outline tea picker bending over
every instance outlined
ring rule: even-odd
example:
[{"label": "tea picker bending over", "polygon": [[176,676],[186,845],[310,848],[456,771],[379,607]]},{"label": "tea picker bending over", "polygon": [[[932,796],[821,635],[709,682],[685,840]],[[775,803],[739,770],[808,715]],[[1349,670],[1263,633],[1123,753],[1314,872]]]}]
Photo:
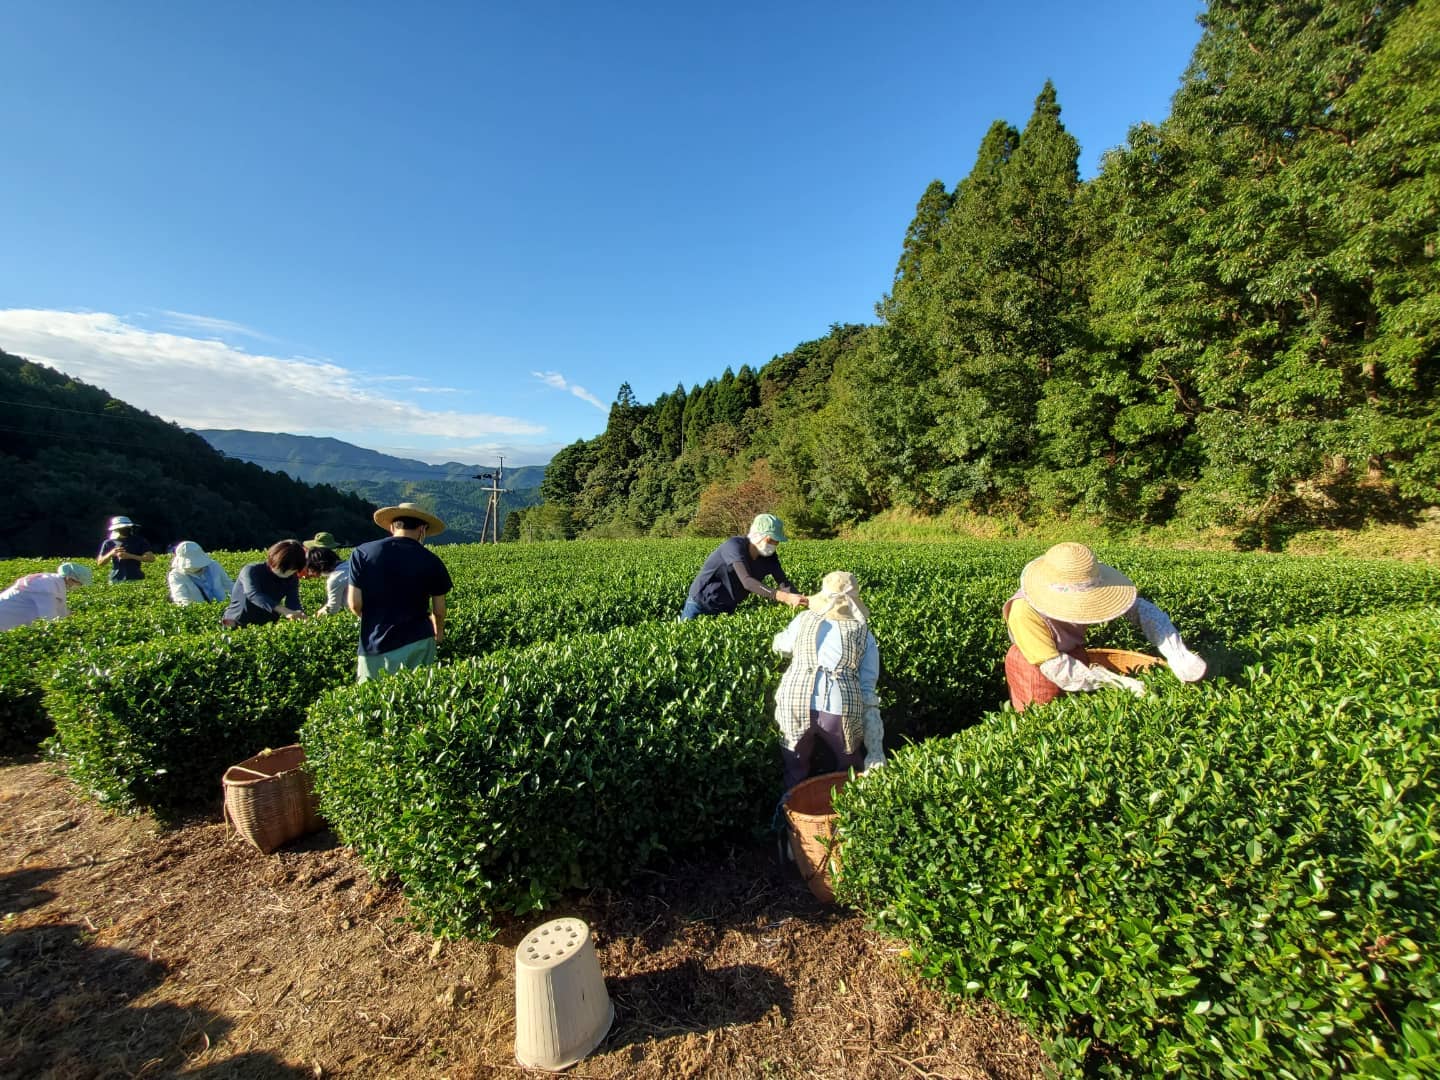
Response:
[{"label": "tea picker bending over", "polygon": [[183,541],[176,545],[167,578],[167,584],[172,602],[182,606],[202,603],[227,601],[233,588],[233,582],[223,568],[195,541]]},{"label": "tea picker bending over", "polygon": [[1115,685],[1142,697],[1146,691],[1140,681],[1091,664],[1084,648],[1087,628],[1122,616],[1137,625],[1182,681],[1197,682],[1206,672],[1206,662],[1187,647],[1169,617],[1151,602],[1139,597],[1133,582],[1120,572],[1099,562],[1088,546],[1067,541],[1054,546],[1023,568],[1019,590],[1004,605],[1003,614],[1011,644],[1004,661],[1012,706],[1021,712],[1030,704],[1045,704],[1068,692],[1084,692]]},{"label": "tea picker bending over", "polygon": [[808,598],[808,609],[796,616],[772,642],[774,651],[793,657],[777,691],[775,717],[780,730],[786,790],[808,777],[816,740],[823,741],[833,752],[837,770],[873,767],[884,763],[883,728],[876,688],[880,671],[878,643],[869,629],[869,612],[860,600],[854,574],[836,570],[823,577],[821,592]]},{"label": "tea picker bending over", "polygon": [[9,587],[0,592],[0,631],[8,630],[40,620],[65,618],[68,614],[68,592],[73,588],[92,583],[92,570],[87,566],[68,561],[59,564],[56,573],[34,573],[20,577]]},{"label": "tea picker bending over", "polygon": [[267,551],[265,561],[246,565],[239,571],[231,595],[230,601],[222,617],[222,625],[228,627],[269,624],[283,619],[297,619],[305,617],[300,602],[298,573],[305,565],[306,551],[298,540],[288,539],[276,542]]},{"label": "tea picker bending over", "polygon": [[349,580],[349,562],[341,560],[336,549],[338,544],[330,532],[319,532],[313,539],[303,542],[307,552],[306,567],[301,576],[324,577],[327,603],[315,612],[318,617],[347,611],[346,603]]},{"label": "tea picker bending over", "polygon": [[[804,607],[807,597],[798,593],[782,569],[776,553],[778,544],[787,540],[780,519],[773,514],[760,514],[753,519],[748,535],[732,537],[724,542],[709,555],[690,587],[680,618],[687,621],[700,615],[732,614],[748,593],[797,607]],[[762,583],[767,576],[774,579],[777,587],[772,589]]]}]

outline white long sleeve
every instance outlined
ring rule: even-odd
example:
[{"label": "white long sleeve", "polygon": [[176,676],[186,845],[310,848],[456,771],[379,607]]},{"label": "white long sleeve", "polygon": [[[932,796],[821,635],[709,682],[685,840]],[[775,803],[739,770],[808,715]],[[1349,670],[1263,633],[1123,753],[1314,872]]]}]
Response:
[{"label": "white long sleeve", "polygon": [[1143,598],[1138,598],[1127,616],[1137,623],[1149,642],[1161,653],[1176,676],[1183,682],[1194,682],[1202,679],[1208,669],[1205,660],[1186,646],[1177,629],[1167,615],[1153,603]]},{"label": "white long sleeve", "polygon": [[1044,676],[1063,690],[1069,692],[1083,692],[1097,690],[1107,686],[1113,686],[1125,689],[1138,697],[1144,696],[1145,690],[1143,684],[1133,678],[1115,673],[1099,665],[1085,665],[1071,655],[1062,653],[1039,664],[1039,670]]}]

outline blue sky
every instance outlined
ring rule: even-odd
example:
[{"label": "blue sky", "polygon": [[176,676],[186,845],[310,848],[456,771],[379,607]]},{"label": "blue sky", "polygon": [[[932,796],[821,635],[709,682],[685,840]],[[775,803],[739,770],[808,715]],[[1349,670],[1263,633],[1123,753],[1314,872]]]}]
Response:
[{"label": "blue sky", "polygon": [[755,367],[842,322],[873,322],[919,196],[934,177],[951,186],[969,170],[984,130],[998,117],[1022,127],[1046,78],[1053,80],[1086,177],[1135,122],[1162,120],[1199,34],[1199,4],[1127,0],[1093,3],[734,3],[703,8],[672,4],[129,4],[21,0],[8,11],[0,113],[0,348],[55,366],[182,425],[316,433],[430,460],[542,462],[561,445],[597,434],[622,381],[643,401],[747,363]]}]

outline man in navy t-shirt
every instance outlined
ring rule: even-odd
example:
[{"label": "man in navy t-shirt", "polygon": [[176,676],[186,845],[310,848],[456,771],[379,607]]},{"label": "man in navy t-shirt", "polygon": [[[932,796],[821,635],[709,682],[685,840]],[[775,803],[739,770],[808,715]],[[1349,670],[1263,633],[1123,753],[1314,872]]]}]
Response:
[{"label": "man in navy t-shirt", "polygon": [[[787,604],[796,608],[806,606],[808,597],[798,592],[785,574],[776,555],[778,544],[786,539],[780,519],[773,514],[760,514],[752,521],[748,536],[731,537],[713,551],[692,583],[680,618],[687,621],[699,615],[732,614],[748,593]],[[777,587],[772,589],[762,583],[767,576],[775,580]]]},{"label": "man in navy t-shirt", "polygon": [[350,582],[347,592],[347,607],[361,619],[357,679],[362,682],[379,674],[435,662],[437,643],[443,639],[447,595],[453,583],[443,562],[423,546],[425,538],[444,532],[444,521],[410,502],[376,510],[373,520],[392,535],[356,547],[349,558]]}]

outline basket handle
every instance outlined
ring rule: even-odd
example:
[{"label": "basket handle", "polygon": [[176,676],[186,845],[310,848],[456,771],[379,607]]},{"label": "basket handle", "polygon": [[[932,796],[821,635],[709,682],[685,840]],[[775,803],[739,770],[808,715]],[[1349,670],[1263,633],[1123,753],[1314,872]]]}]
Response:
[{"label": "basket handle", "polygon": [[232,765],[228,771],[239,770],[261,778],[271,778],[280,774],[266,773],[250,769],[242,765]]}]

